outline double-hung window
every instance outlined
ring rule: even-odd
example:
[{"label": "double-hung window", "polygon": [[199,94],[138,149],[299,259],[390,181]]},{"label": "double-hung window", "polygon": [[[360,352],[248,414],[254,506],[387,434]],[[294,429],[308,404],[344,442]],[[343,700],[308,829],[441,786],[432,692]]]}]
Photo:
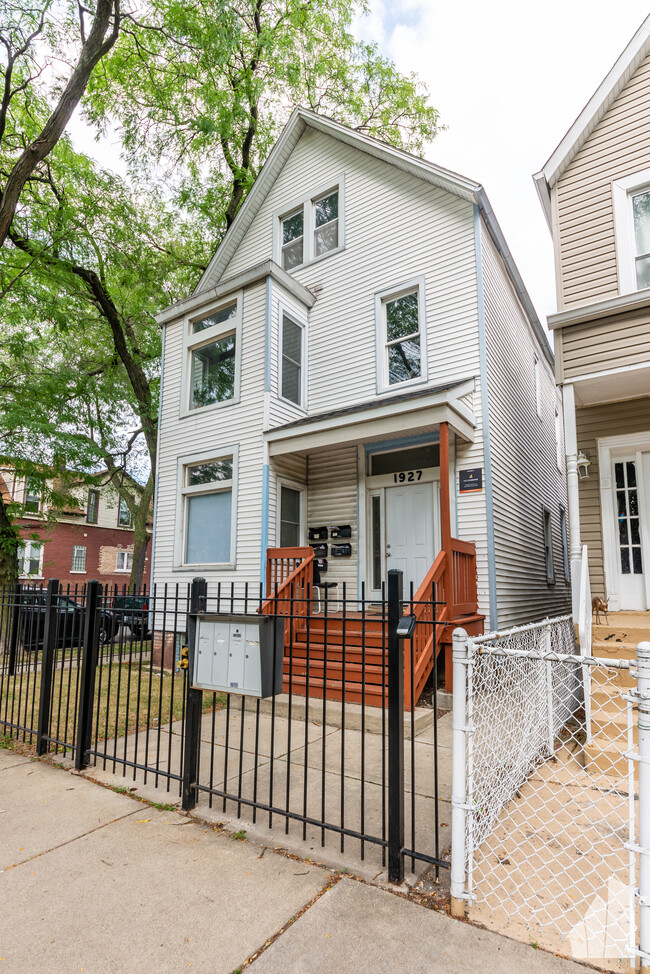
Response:
[{"label": "double-hung window", "polygon": [[286,212],[279,216],[279,254],[281,266],[288,271],[304,265],[339,249],[342,242],[340,215],[342,196],[341,184],[337,184],[322,192],[306,198]]},{"label": "double-hung window", "polygon": [[630,194],[631,201],[634,235],[634,259],[636,287],[642,289],[650,287],[650,187],[647,186],[641,190]]},{"label": "double-hung window", "polygon": [[537,414],[540,419],[542,418],[542,396],[541,373],[541,365],[538,357],[534,356],[534,372],[535,392],[536,408]]},{"label": "double-hung window", "polygon": [[555,583],[555,574],[553,544],[552,527],[551,514],[549,510],[543,508],[543,534],[546,576],[547,584],[551,585]]},{"label": "double-hung window", "polygon": [[98,524],[99,497],[99,491],[93,489],[88,490],[87,511],[87,522],[90,524]]},{"label": "double-hung window", "polygon": [[189,322],[186,338],[187,358],[187,376],[186,405],[189,410],[231,402],[237,398],[240,349],[240,302],[237,298],[207,315]]},{"label": "double-hung window", "polygon": [[422,282],[417,282],[396,292],[383,292],[376,296],[378,325],[378,383],[381,390],[426,378],[424,300],[424,287]]},{"label": "double-hung window", "polygon": [[25,492],[24,507],[25,513],[39,513],[41,504],[41,491],[37,482],[29,479],[26,481]]},{"label": "double-hung window", "polygon": [[85,572],[86,568],[86,546],[78,545],[73,545],[72,552],[72,557],[71,572]]},{"label": "double-hung window", "polygon": [[118,519],[118,526],[130,528],[132,524],[131,514],[128,505],[124,499],[121,496],[119,500]]},{"label": "double-hung window", "polygon": [[23,546],[18,549],[19,573],[20,577],[40,577],[42,573],[42,563],[43,547],[40,542],[30,541],[25,541]]},{"label": "double-hung window", "polygon": [[280,368],[280,394],[282,398],[299,406],[303,406],[303,365],[304,343],[304,328],[286,314],[282,312]]},{"label": "double-hung window", "polygon": [[235,508],[233,498],[235,454],[182,464],[181,470],[182,482],[181,490],[182,504],[182,565],[194,565],[230,566],[234,564],[235,538],[234,520]]}]

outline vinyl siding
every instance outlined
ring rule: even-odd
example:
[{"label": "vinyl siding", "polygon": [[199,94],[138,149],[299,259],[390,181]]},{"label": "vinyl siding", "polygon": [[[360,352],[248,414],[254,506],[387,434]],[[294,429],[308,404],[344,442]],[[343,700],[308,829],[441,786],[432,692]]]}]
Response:
[{"label": "vinyl siding", "polygon": [[[167,326],[159,453],[158,495],[154,560],[154,578],[157,583],[187,583],[196,574],[204,575],[210,581],[259,581],[260,567],[263,462],[264,364],[266,294],[265,283],[260,282],[243,293],[241,402],[215,409],[199,410],[180,418],[183,325],[180,321]],[[235,571],[206,569],[196,570],[174,568],[178,458],[210,452],[216,456],[235,445],[239,447],[237,479],[238,503]]]},{"label": "vinyl siding", "polygon": [[650,310],[632,314],[628,313],[609,317],[603,320],[563,328],[560,336],[563,366],[560,381],[568,381],[578,376],[587,375],[607,369],[646,363],[650,360]]},{"label": "vinyl siding", "polygon": [[619,291],[617,268],[612,191],[612,181],[646,169],[650,164],[650,56],[643,62],[562,175],[554,191],[554,202],[558,222],[556,236],[559,247],[561,274],[559,293],[559,309],[574,307],[616,296]]},{"label": "vinyl siding", "polygon": [[592,595],[604,597],[606,593],[599,481],[599,471],[597,441],[599,437],[612,436],[650,431],[650,397],[628,401],[576,409],[576,420],[578,449],[583,451],[590,461],[589,478],[579,482],[580,527],[582,544],[587,544]]},{"label": "vinyl siding", "polygon": [[[558,470],[555,434],[555,407],[561,408],[556,390],[553,368],[545,357],[521,307],[490,238],[481,224],[481,246],[483,257],[488,395],[494,516],[495,563],[499,628],[528,623],[570,610],[570,587],[564,576],[560,515],[560,506],[567,508],[565,469]],[[546,506],[551,515],[556,583],[547,584],[543,528],[543,510]],[[542,395],[542,417],[537,411],[534,357],[539,360]]]},{"label": "vinyl siding", "polygon": [[[354,598],[357,588],[358,553],[357,496],[357,450],[355,446],[335,447],[308,454],[308,527],[328,526],[342,524],[351,524],[352,536],[349,540],[352,546],[351,558],[333,558],[328,551],[328,571],[323,580],[346,583],[346,597]],[[328,539],[329,548],[332,542]]]}]

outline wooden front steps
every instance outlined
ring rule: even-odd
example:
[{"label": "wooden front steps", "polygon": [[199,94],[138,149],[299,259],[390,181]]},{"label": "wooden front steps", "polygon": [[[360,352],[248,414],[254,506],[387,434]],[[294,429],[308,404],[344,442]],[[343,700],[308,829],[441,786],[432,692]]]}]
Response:
[{"label": "wooden front steps", "polygon": [[[603,667],[594,667],[591,672],[591,743],[585,746],[589,764],[596,772],[624,780],[628,772],[628,760],[623,756],[628,749],[627,736],[627,703],[623,695],[637,684],[627,669],[609,670]],[[636,645],[643,640],[650,640],[650,612],[625,612],[610,613],[605,621],[592,627],[592,656],[602,659],[634,660],[636,656]],[[636,745],[637,729],[635,725],[632,737]],[[637,779],[639,769],[635,769]]]}]

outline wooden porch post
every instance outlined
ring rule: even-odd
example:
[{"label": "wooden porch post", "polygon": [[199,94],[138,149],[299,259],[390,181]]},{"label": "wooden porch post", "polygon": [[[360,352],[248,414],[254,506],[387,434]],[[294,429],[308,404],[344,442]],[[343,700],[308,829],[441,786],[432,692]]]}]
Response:
[{"label": "wooden porch post", "polygon": [[441,526],[441,546],[450,558],[451,540],[450,489],[449,484],[449,428],[447,422],[441,422],[440,427],[440,504]]}]

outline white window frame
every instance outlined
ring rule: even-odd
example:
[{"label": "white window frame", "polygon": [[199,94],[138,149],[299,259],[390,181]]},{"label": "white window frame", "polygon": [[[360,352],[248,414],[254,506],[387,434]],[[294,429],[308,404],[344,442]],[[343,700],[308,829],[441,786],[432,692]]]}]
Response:
[{"label": "white window frame", "polygon": [[[118,549],[116,553],[116,567],[115,569],[116,573],[130,573],[132,568],[133,556],[133,550],[127,549]],[[124,567],[119,567],[119,561],[122,554],[124,557]],[[128,565],[129,555],[131,559],[131,565]]]},{"label": "white window frame", "polygon": [[[398,284],[375,293],[376,355],[377,393],[389,393],[427,383],[428,379],[428,354],[425,285],[425,278],[421,276]],[[385,307],[388,302],[404,296],[414,291],[418,291],[418,313],[421,357],[420,361],[421,369],[420,375],[397,383],[390,384],[388,375],[387,330]]]},{"label": "white window frame", "polygon": [[[241,380],[243,292],[239,291],[201,308],[200,312],[195,312],[185,317],[183,325],[184,334],[183,343],[183,366],[180,417],[194,416],[230,406],[239,402]],[[234,333],[235,337],[235,370],[233,396],[229,399],[203,406],[191,407],[192,385],[192,352]],[[238,306],[234,317],[196,333],[192,331],[194,323],[234,303]]]},{"label": "white window frame", "polygon": [[[133,527],[132,516],[127,504],[123,497],[118,497],[117,516],[117,527],[124,530],[132,530]],[[123,508],[129,515],[129,524],[121,524],[121,514]]]},{"label": "white window frame", "polygon": [[[209,570],[230,570],[236,568],[239,461],[239,445],[233,444],[208,452],[185,455],[177,459],[177,480],[173,571],[185,571],[194,569]],[[195,494],[218,492],[231,489],[230,558],[228,562],[203,563],[193,563],[185,562],[185,529],[187,514],[186,497]],[[188,466],[224,459],[232,456],[232,480],[215,482],[219,485],[206,484],[185,486],[185,471]]]},{"label": "white window frame", "polygon": [[[18,552],[19,562],[19,577],[33,579],[43,579],[43,566],[44,544],[43,542],[30,539],[25,539],[24,544],[20,547]],[[28,549],[30,549],[34,546],[39,548],[39,566],[37,574],[30,574],[25,572],[25,555]]]},{"label": "white window frame", "polygon": [[636,280],[635,252],[636,248],[635,241],[632,208],[632,195],[637,191],[644,189],[650,190],[650,168],[612,182],[612,195],[614,210],[615,231],[619,290],[619,294],[627,294],[639,291]]},{"label": "white window frame", "polygon": [[[86,516],[86,523],[93,525],[98,525],[99,521],[100,496],[100,491],[96,488],[89,488],[87,497]],[[96,498],[95,519],[91,521],[88,516],[90,509],[90,498],[93,494]]]},{"label": "white window frame", "polygon": [[569,548],[568,525],[568,514],[567,509],[564,505],[560,505],[560,524],[562,547],[564,582],[570,581],[570,557]]},{"label": "white window frame", "polygon": [[[87,545],[72,545],[72,557],[70,573],[80,574],[82,573],[86,573],[86,569]],[[78,550],[83,550],[83,568],[74,568],[75,560],[75,552]]]},{"label": "white window frame", "polygon": [[[273,215],[273,260],[283,268],[282,253],[282,221],[293,215],[302,208],[303,214],[303,262],[285,272],[290,274],[295,271],[339,253],[345,249],[345,178],[343,174],[323,184],[314,191],[300,198],[294,198],[291,204],[275,211]],[[338,246],[318,256],[315,255],[315,221],[314,210],[316,202],[334,192],[338,193]]]},{"label": "white window frame", "polygon": [[553,544],[553,529],[551,512],[548,508],[544,507],[542,509],[543,518],[542,522],[543,530],[544,554],[546,579],[547,585],[551,586],[556,583],[555,562]]},{"label": "white window frame", "polygon": [[285,487],[300,493],[300,535],[299,546],[305,546],[306,540],[307,486],[282,476],[277,476],[276,481],[276,545],[280,547],[281,525],[281,488]]},{"label": "white window frame", "polygon": [[[307,369],[308,365],[307,354],[307,321],[286,305],[280,302],[278,306],[278,333],[277,352],[278,356],[277,367],[278,384],[277,389],[278,399],[296,409],[306,412],[307,396]],[[301,370],[300,383],[300,402],[296,403],[282,395],[282,384],[283,356],[282,345],[284,320],[285,316],[301,329],[301,361],[300,366]]]},{"label": "white window frame", "polygon": [[[31,517],[39,516],[42,510],[43,496],[43,492],[41,488],[34,492],[30,490],[30,478],[26,478],[24,489],[24,516]],[[37,506],[38,504],[36,511],[27,511],[28,495],[37,500]]]}]

